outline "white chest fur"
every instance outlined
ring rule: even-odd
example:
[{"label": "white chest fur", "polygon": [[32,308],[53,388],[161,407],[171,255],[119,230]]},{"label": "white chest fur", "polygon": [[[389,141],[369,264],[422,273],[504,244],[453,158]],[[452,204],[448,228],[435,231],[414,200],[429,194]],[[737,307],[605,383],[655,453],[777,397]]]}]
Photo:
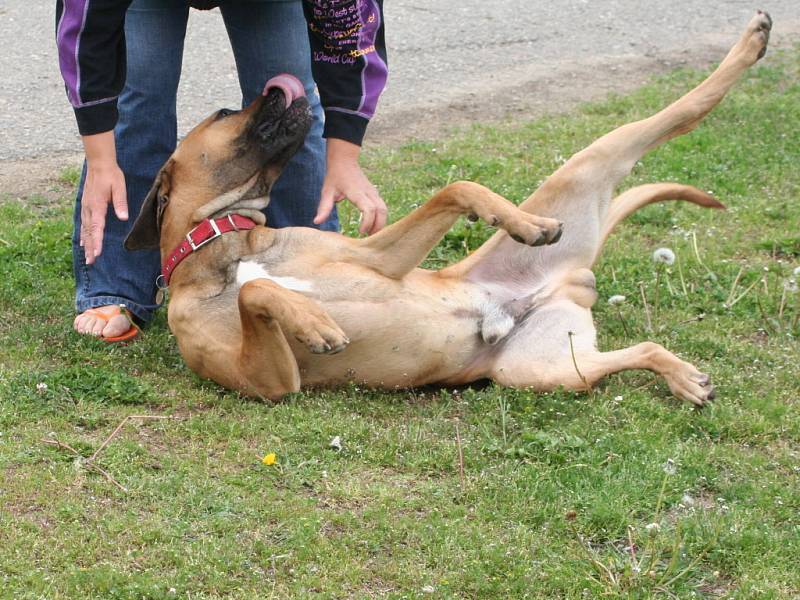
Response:
[{"label": "white chest fur", "polygon": [[313,288],[312,282],[292,277],[271,276],[262,265],[256,262],[250,261],[240,261],[237,270],[236,276],[237,282],[240,286],[252,280],[259,279],[268,279],[280,286],[294,291],[303,292],[310,292]]}]

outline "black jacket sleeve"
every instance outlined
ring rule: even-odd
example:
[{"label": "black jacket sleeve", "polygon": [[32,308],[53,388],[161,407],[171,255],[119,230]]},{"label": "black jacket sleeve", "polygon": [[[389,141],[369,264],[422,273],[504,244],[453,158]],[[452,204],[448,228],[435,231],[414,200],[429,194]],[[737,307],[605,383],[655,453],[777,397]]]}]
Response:
[{"label": "black jacket sleeve", "polygon": [[67,96],[74,109],[80,135],[91,135],[113,129],[118,119],[117,99],[125,83],[126,53],[124,31],[125,12],[132,0],[56,0],[56,39],[60,68],[65,84]]},{"label": "black jacket sleeve", "polygon": [[309,30],[312,58],[312,71],[319,90],[326,121],[323,136],[342,139],[361,145],[369,119],[374,115],[378,99],[386,84],[388,73],[383,21],[382,0],[304,0],[304,9]]}]

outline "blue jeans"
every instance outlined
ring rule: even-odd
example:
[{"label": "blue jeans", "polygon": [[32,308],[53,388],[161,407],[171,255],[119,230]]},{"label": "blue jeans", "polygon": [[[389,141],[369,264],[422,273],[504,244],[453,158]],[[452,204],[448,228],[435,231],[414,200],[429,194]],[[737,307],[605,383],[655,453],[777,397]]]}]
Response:
[{"label": "blue jeans", "polygon": [[[87,265],[79,242],[81,202],[85,169],[78,189],[74,214],[73,253],[77,311],[113,304],[124,304],[142,322],[149,321],[158,305],[155,301],[156,279],[161,270],[159,250],[128,251],[123,248],[124,240],[158,171],[175,149],[177,139],[176,96],[180,76],[188,9],[186,2],[171,0],[134,0],[126,14],[127,80],[118,104],[120,116],[115,132],[118,163],[125,176],[131,221],[119,221],[110,208],[106,224],[102,253],[92,265]],[[294,74],[304,83],[314,116],[313,125],[304,145],[287,166],[270,193],[271,201],[265,212],[270,227],[301,226],[317,227],[312,222],[318,205],[325,168],[325,142],[322,136],[322,110],[311,73],[309,45],[301,0],[249,2],[240,0],[224,3],[220,8],[234,53],[242,96],[242,105],[246,106],[260,94],[268,78],[283,72]],[[336,212],[318,228],[334,231],[340,229]],[[208,106],[209,113],[219,107]]]}]

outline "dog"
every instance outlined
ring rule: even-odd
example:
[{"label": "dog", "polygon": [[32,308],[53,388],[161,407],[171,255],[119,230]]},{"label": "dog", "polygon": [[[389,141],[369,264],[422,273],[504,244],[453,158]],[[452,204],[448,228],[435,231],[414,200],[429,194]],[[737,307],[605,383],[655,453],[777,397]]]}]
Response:
[{"label": "dog", "polygon": [[[673,395],[701,407],[716,394],[708,376],[652,341],[609,352],[598,352],[591,309],[597,297],[592,267],[613,227],[640,207],[663,200],[684,200],[706,208],[725,208],[718,200],[691,186],[663,183],[638,186],[612,199],[614,188],[648,150],[695,128],[746,70],[765,54],[772,20],[759,10],[717,69],[696,88],[652,117],[618,127],[572,157],[518,207],[479,184],[459,181],[446,186],[418,209],[369,238],[357,239],[309,228],[269,229],[260,210],[267,206],[269,189],[307,134],[311,117],[301,84],[286,74],[268,81],[263,95],[242,111],[219,110],[192,129],[160,171],[125,244],[129,250],[160,247],[164,265],[162,285],[170,284],[168,320],[187,365],[201,376],[248,395],[273,400],[306,387],[330,387],[354,382],[381,389],[409,388],[427,384],[458,385],[488,378],[502,385],[546,391],[556,388],[587,390],[608,374],[630,369],[648,369],[664,377]],[[435,272],[418,266],[461,215],[484,221],[500,229],[483,246],[462,261]]]}]

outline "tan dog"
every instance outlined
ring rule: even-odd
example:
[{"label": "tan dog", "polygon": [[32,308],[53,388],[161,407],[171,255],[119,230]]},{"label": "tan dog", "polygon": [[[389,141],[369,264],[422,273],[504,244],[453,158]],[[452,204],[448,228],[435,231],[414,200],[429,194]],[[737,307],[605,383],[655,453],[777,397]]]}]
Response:
[{"label": "tan dog", "polygon": [[[723,97],[744,70],[764,55],[771,25],[769,15],[759,12],[716,71],[695,89],[653,117],[617,128],[571,158],[519,207],[476,183],[451,183],[419,209],[370,238],[355,239],[307,228],[270,229],[266,227],[226,233],[176,266],[172,279],[168,321],[188,365],[202,376],[249,395],[275,399],[306,386],[335,386],[352,381],[387,389],[433,384],[462,384],[485,378],[514,387],[585,389],[610,373],[631,369],[648,369],[662,375],[675,395],[700,406],[714,397],[709,377],[653,342],[611,352],[598,352],[590,309],[596,299],[592,268],[609,233],[619,221],[645,204],[670,199],[686,200],[705,207],[722,208],[722,204],[698,189],[676,184],[653,184],[633,188],[612,201],[613,189],[647,151],[694,128]],[[265,95],[242,112],[221,111],[202,122],[188,135],[162,169],[126,244],[131,249],[160,245],[165,261],[193,227],[208,217],[242,214],[265,223],[259,209],[267,205],[269,187],[304,138],[309,120],[306,99],[286,77],[265,89]],[[439,271],[421,270],[418,266],[461,214],[481,219],[502,230],[464,261]]]}]

